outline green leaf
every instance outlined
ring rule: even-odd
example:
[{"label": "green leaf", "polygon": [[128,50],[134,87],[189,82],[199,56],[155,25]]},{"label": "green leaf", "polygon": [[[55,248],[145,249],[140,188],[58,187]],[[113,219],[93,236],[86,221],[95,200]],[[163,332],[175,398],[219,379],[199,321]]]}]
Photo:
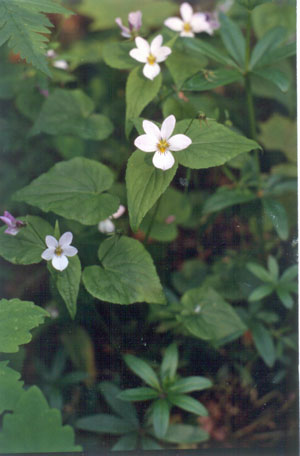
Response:
[{"label": "green leaf", "polygon": [[212,387],[212,382],[208,379],[204,377],[198,376],[192,376],[185,378],[181,378],[174,383],[169,389],[170,391],[178,393],[186,393],[201,390]]},{"label": "green leaf", "polygon": [[0,443],[1,451],[9,453],[21,453],[64,452],[81,451],[81,447],[74,444],[74,430],[69,426],[63,426],[60,412],[55,409],[50,409],[41,391],[35,385],[22,394],[15,407],[13,414],[6,414],[3,419],[3,426],[0,435]]},{"label": "green leaf", "polygon": [[169,405],[167,401],[165,399],[162,399],[155,401],[153,405],[153,424],[154,430],[156,437],[160,439],[163,438],[167,431],[169,423],[170,411]]},{"label": "green leaf", "polygon": [[215,88],[220,86],[224,86],[236,82],[242,82],[243,78],[240,72],[234,69],[229,69],[226,68],[222,69],[218,69],[210,70],[206,69],[201,71],[197,74],[193,76],[184,83],[182,89],[185,91],[207,91]]},{"label": "green leaf", "polygon": [[128,161],[126,173],[126,183],[130,224],[133,231],[137,231],[141,222],[146,214],[152,207],[158,199],[165,191],[175,176],[177,168],[177,163],[171,169],[164,171],[154,167],[152,163],[152,156],[141,151],[135,151]]},{"label": "green leaf", "polygon": [[188,444],[199,443],[205,441],[209,439],[209,434],[202,429],[197,426],[188,425],[184,424],[170,424],[166,433],[162,439],[166,442],[177,444]]},{"label": "green leaf", "polygon": [[30,63],[38,69],[51,76],[45,55],[47,46],[49,31],[52,25],[48,18],[43,13],[58,13],[66,15],[73,14],[61,6],[57,2],[50,0],[32,0],[28,1],[12,0],[0,0],[0,46],[7,42],[8,46],[16,53],[20,53],[21,58],[26,59],[27,63]]},{"label": "green leaf", "polygon": [[147,436],[142,436],[141,439],[141,445],[143,450],[162,450],[163,448],[154,440]]},{"label": "green leaf", "polygon": [[223,52],[219,52],[219,50],[212,45],[208,43],[203,40],[197,39],[183,38],[185,45],[190,49],[215,61],[224,65],[227,65],[237,67],[234,61],[227,55]]},{"label": "green leaf", "polygon": [[269,118],[266,122],[260,124],[260,128],[261,132],[259,137],[259,141],[269,150],[279,150],[283,152],[288,160],[294,164],[297,163],[297,124],[295,121],[288,118],[280,115],[276,113]]},{"label": "green leaf", "polygon": [[184,262],[179,271],[173,272],[171,278],[172,284],[179,293],[183,294],[190,289],[201,285],[205,278],[207,273],[207,267],[204,262],[198,259],[192,259]]},{"label": "green leaf", "polygon": [[221,25],[220,32],[221,38],[225,47],[229,53],[235,60],[242,69],[245,63],[245,54],[246,44],[245,39],[238,25],[221,12],[219,15]]},{"label": "green leaf", "polygon": [[273,285],[262,285],[258,287],[250,294],[249,299],[250,302],[257,301],[261,300],[262,299],[266,296],[270,295],[274,290],[274,289]]},{"label": "green leaf", "polygon": [[32,135],[36,135],[42,132],[52,135],[73,135],[84,139],[100,141],[107,138],[113,132],[113,126],[110,120],[105,116],[101,114],[94,114],[94,102],[80,90],[56,89],[49,96],[44,103],[40,113],[30,133]]},{"label": "green leaf", "polygon": [[286,28],[282,27],[275,27],[270,30],[266,32],[264,36],[257,42],[252,52],[249,66],[251,70],[257,66],[260,66],[260,60],[266,55],[270,52],[277,48],[284,40],[286,36],[287,32]]},{"label": "green leaf", "polygon": [[65,218],[75,220],[85,225],[94,225],[108,217],[118,209],[119,203],[118,198],[110,194],[104,192],[110,188],[113,182],[113,175],[108,167],[98,162],[81,157],[77,157],[71,160],[60,162],[53,166],[48,172],[41,175],[30,184],[16,193],[13,197],[18,201],[22,201],[39,208],[46,212],[51,211]]},{"label": "green leaf", "polygon": [[51,316],[43,309],[35,305],[31,302],[14,299],[9,300],[3,299],[0,302],[0,352],[9,353],[14,353],[18,351],[20,345],[30,342],[31,338],[30,330],[43,323],[45,318]]},{"label": "green leaf", "polygon": [[[192,144],[187,149],[175,153],[176,158],[181,165],[195,169],[202,169],[222,165],[234,157],[241,153],[256,149],[261,147],[256,142],[234,132],[228,128],[214,121],[209,121],[200,123],[199,120],[193,120],[191,125],[191,120],[185,120],[178,122],[174,133],[184,133],[191,138]],[[186,131],[190,124],[190,128]]]},{"label": "green leaf", "polygon": [[275,282],[278,280],[279,274],[279,266],[277,260],[271,255],[269,255],[268,258],[268,268]]},{"label": "green leaf", "polygon": [[261,59],[259,63],[260,64],[256,66],[256,68],[274,64],[281,61],[282,60],[295,55],[296,53],[296,44],[297,43],[293,42],[272,50],[264,55]]},{"label": "green leaf", "polygon": [[287,282],[291,281],[297,277],[298,273],[298,265],[293,265],[291,266],[285,270],[280,279],[280,282]]},{"label": "green leaf", "polygon": [[263,359],[266,364],[270,367],[274,365],[276,357],[275,349],[274,345],[273,340],[268,330],[260,323],[256,322],[251,329],[254,342],[257,349],[260,355]]},{"label": "green leaf", "polygon": [[251,11],[252,10],[258,6],[271,1],[273,0],[237,0],[237,1],[240,5],[245,7],[246,8]]},{"label": "green leaf", "polygon": [[113,451],[128,451],[136,449],[138,440],[138,434],[136,431],[135,433],[131,433],[120,438],[116,444],[110,449]]},{"label": "green leaf", "polygon": [[80,261],[77,254],[76,256],[69,258],[69,262],[68,266],[65,270],[61,271],[55,270],[49,263],[48,266],[50,271],[52,275],[57,288],[59,293],[63,299],[65,303],[70,315],[73,320],[76,316],[77,304],[77,299],[80,285],[81,273],[81,266]]},{"label": "green leaf", "polygon": [[203,207],[203,214],[206,214],[220,211],[224,209],[238,204],[242,204],[247,203],[256,199],[257,197],[255,194],[247,189],[220,187],[213,195],[207,198]]},{"label": "green leaf", "polygon": [[178,349],[176,343],[171,343],[173,344],[169,345],[165,351],[160,369],[161,375],[162,378],[166,378],[173,379],[175,376],[177,370],[178,364]]},{"label": "green leaf", "polygon": [[153,261],[150,255],[140,242],[134,239],[123,236],[119,238],[114,237],[103,242],[100,247],[98,253],[102,266],[92,266],[86,267],[83,273],[83,282],[88,292],[98,299],[118,304],[131,304],[139,302],[144,302],[161,304],[165,304],[165,299],[159,279],[157,275]]},{"label": "green leaf", "polygon": [[205,56],[201,56],[188,48],[183,40],[177,40],[170,56],[169,55],[166,61],[166,65],[169,70],[174,81],[178,89],[180,89],[185,80],[186,80],[192,76],[200,70],[207,64],[207,60]]},{"label": "green leaf", "polygon": [[201,416],[207,416],[208,414],[207,410],[200,402],[193,398],[189,396],[182,394],[175,394],[171,393],[173,394],[168,396],[168,397],[171,403],[184,410],[195,414]]},{"label": "green leaf", "polygon": [[102,0],[99,4],[99,0],[83,0],[77,8],[78,12],[93,19],[93,22],[91,26],[92,30],[103,30],[111,28],[115,28],[119,30],[115,23],[116,17],[121,17],[124,24],[127,24],[128,13],[132,11],[141,10],[143,17],[143,24],[149,26],[156,27],[163,22],[165,18],[176,13],[177,7],[173,2],[163,0],[143,0],[143,3],[139,0]]},{"label": "green leaf", "polygon": [[108,43],[104,46],[103,51],[103,58],[106,64],[111,67],[117,69],[129,69],[133,68],[137,66],[137,61],[130,57],[129,52],[134,46],[133,42],[115,42],[111,43]]},{"label": "green leaf", "polygon": [[46,221],[39,217],[33,216],[28,216],[24,218],[20,216],[20,220],[25,221],[26,225],[25,227],[20,229],[19,233],[15,236],[9,235],[4,233],[6,227],[1,227],[0,232],[0,255],[8,261],[14,264],[21,264],[26,265],[42,262],[41,254],[46,249],[45,240],[46,235],[53,235],[53,227]]},{"label": "green leaf", "polygon": [[271,283],[273,282],[273,278],[271,274],[264,268],[260,265],[256,263],[247,263],[247,269],[254,275],[262,281],[265,282],[269,283],[270,281]]},{"label": "green leaf", "polygon": [[102,381],[98,386],[107,403],[109,404],[112,410],[124,419],[133,422],[138,428],[138,421],[136,411],[132,404],[124,403],[119,397],[121,390],[117,386],[112,383],[107,381]]},{"label": "green leaf", "polygon": [[214,290],[203,286],[198,288],[191,289],[184,294],[181,300],[183,307],[181,314],[177,316],[178,320],[183,323],[184,327],[195,336],[205,340],[209,340],[216,341],[232,335],[240,336],[246,329],[246,328],[232,307]]},{"label": "green leaf", "polygon": [[133,126],[132,119],[138,117],[146,106],[155,98],[158,93],[162,83],[162,77],[161,73],[156,77],[152,80],[148,79],[143,74],[140,66],[133,69],[130,73],[127,80],[126,87],[126,134],[128,137]]},{"label": "green leaf", "polygon": [[20,381],[21,374],[15,371],[7,366],[8,361],[2,361],[0,364],[0,414],[7,410],[7,411],[11,411],[15,409],[16,404],[20,397],[23,392],[23,381]]},{"label": "green leaf", "polygon": [[130,421],[114,416],[115,415],[104,414],[96,414],[80,418],[76,422],[76,428],[81,430],[99,433],[106,433],[118,435],[123,434],[136,430],[136,426]]},{"label": "green leaf", "polygon": [[290,82],[286,74],[279,70],[275,68],[267,68],[257,69],[251,72],[257,76],[261,77],[266,80],[271,82],[279,88],[282,92],[286,92],[289,88],[290,84]]},{"label": "green leaf", "polygon": [[147,384],[157,390],[161,390],[158,377],[154,371],[151,366],[150,366],[144,361],[140,359],[135,356],[128,354],[124,355],[124,360],[128,367]]},{"label": "green leaf", "polygon": [[293,307],[294,303],[294,301],[291,295],[288,291],[283,288],[279,288],[281,287],[277,288],[276,292],[279,298],[282,303],[286,308],[290,309]]},{"label": "green leaf", "polygon": [[134,388],[125,390],[121,392],[118,396],[118,397],[124,401],[142,401],[155,399],[157,398],[159,394],[157,391],[147,387],[137,387],[139,388]]},{"label": "green leaf", "polygon": [[[279,5],[278,2],[270,1],[255,10],[252,15],[252,23],[254,31],[256,36],[260,38],[268,31],[273,28],[279,26],[283,26],[287,30],[289,39],[294,38],[296,31],[296,15],[295,2],[292,0]],[[249,0],[252,1],[258,1],[256,0]]]},{"label": "green leaf", "polygon": [[271,221],[278,235],[281,240],[287,240],[289,235],[289,230],[287,214],[285,209],[283,205],[277,201],[269,198],[262,198],[263,206],[266,214]]}]

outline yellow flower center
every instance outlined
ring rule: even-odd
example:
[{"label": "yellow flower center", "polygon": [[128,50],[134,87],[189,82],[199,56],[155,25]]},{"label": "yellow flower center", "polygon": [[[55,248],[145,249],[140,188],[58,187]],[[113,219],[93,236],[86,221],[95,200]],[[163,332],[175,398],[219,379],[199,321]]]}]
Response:
[{"label": "yellow flower center", "polygon": [[156,62],[156,57],[151,54],[150,53],[147,59],[149,64],[152,65]]},{"label": "yellow flower center", "polygon": [[59,246],[55,249],[55,253],[57,256],[61,256],[63,252],[62,248]]},{"label": "yellow flower center", "polygon": [[165,153],[166,151],[169,147],[169,145],[165,139],[161,139],[157,145],[157,147],[160,152],[161,153]]},{"label": "yellow flower center", "polygon": [[190,32],[191,30],[191,26],[190,24],[186,22],[185,24],[184,22],[183,29],[185,32]]}]

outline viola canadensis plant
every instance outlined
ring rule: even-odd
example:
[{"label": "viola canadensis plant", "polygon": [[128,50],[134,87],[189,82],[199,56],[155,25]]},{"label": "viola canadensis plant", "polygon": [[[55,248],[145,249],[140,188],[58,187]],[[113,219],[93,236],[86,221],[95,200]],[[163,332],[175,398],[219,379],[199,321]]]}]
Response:
[{"label": "viola canadensis plant", "polygon": [[294,1],[231,0],[206,2],[210,11],[201,10],[201,2],[152,1],[83,0],[79,2],[48,0],[30,1],[4,0],[0,1],[0,107],[0,143],[2,154],[0,255],[3,262],[0,275],[4,298],[0,300],[0,449],[4,454],[87,452],[97,446],[119,451],[196,449],[239,446],[244,448],[259,440],[262,446],[283,446],[294,439],[297,379],[297,270],[295,249],[297,244],[296,106]]}]

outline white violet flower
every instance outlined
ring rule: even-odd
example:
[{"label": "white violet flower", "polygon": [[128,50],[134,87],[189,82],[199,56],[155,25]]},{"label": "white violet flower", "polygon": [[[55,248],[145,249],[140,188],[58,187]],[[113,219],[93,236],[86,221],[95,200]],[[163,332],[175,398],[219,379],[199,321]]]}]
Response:
[{"label": "white violet flower", "polygon": [[211,23],[209,19],[210,16],[205,13],[194,13],[192,8],[190,4],[185,2],[180,7],[180,12],[182,19],[175,17],[171,17],[165,20],[164,23],[167,27],[177,32],[180,32],[180,36],[187,37],[194,37],[195,33],[205,32],[211,35],[215,27]]},{"label": "white violet flower", "polygon": [[128,23],[129,27],[124,26],[120,17],[116,18],[115,21],[120,28],[121,30],[121,35],[126,38],[130,38],[136,35],[142,25],[142,15],[141,11],[138,11],[134,12],[130,12],[128,16]]},{"label": "white violet flower", "polygon": [[190,138],[183,134],[178,134],[171,137],[175,127],[176,120],[174,115],[170,115],[164,120],[160,130],[153,122],[146,120],[143,121],[143,128],[146,134],[137,137],[134,143],[137,148],[145,152],[155,152],[152,161],[154,166],[165,171],[171,168],[174,164],[175,160],[173,155],[171,152],[183,150],[190,146],[192,142]]},{"label": "white violet flower", "polygon": [[157,35],[152,41],[150,45],[146,40],[140,37],[136,37],[135,41],[137,48],[132,49],[129,54],[132,58],[140,62],[145,63],[143,70],[143,73],[146,78],[153,80],[160,72],[160,67],[158,63],[165,61],[167,57],[172,52],[170,48],[166,46],[162,46],[163,39],[162,35]]},{"label": "white violet flower", "polygon": [[52,265],[56,270],[62,271],[67,268],[69,262],[67,257],[71,257],[75,256],[78,252],[76,248],[70,245],[74,235],[70,232],[65,232],[60,238],[58,242],[53,236],[49,235],[46,236],[45,241],[48,248],[41,254],[42,258],[48,261],[52,259]]},{"label": "white violet flower", "polygon": [[98,226],[98,230],[103,233],[108,234],[110,234],[114,232],[115,230],[115,226],[112,220],[121,217],[125,211],[125,206],[121,205],[120,205],[117,211],[108,218],[104,220],[99,222]]}]

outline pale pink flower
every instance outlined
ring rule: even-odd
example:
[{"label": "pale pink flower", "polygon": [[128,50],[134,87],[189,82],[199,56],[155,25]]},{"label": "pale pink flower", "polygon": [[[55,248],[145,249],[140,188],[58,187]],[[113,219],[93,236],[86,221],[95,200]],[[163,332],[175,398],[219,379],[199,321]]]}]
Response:
[{"label": "pale pink flower", "polygon": [[7,211],[4,211],[4,215],[2,216],[0,216],[0,219],[6,224],[8,228],[4,231],[6,234],[15,235],[19,232],[20,228],[24,227],[26,224],[23,222],[19,220],[15,219],[15,217]]},{"label": "pale pink flower", "polygon": [[120,28],[121,30],[121,35],[126,38],[130,38],[137,35],[137,33],[140,29],[142,25],[142,15],[141,11],[138,11],[134,12],[130,12],[128,16],[128,23],[129,27],[124,26],[120,17],[116,18],[115,21]]}]

